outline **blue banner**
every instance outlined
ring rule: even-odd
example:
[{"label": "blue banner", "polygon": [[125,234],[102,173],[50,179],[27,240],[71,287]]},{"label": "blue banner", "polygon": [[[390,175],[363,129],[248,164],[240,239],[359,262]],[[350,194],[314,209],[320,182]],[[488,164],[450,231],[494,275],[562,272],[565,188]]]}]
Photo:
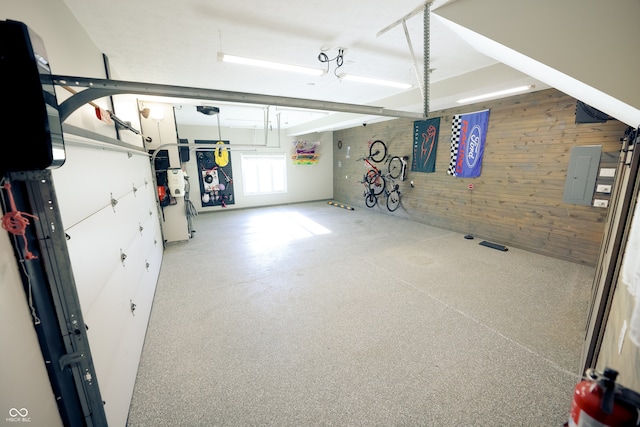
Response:
[{"label": "blue banner", "polygon": [[486,136],[489,118],[489,110],[486,110],[478,112],[453,116],[452,124],[451,149],[451,161],[447,173],[456,177],[465,178],[471,178],[480,176]]}]

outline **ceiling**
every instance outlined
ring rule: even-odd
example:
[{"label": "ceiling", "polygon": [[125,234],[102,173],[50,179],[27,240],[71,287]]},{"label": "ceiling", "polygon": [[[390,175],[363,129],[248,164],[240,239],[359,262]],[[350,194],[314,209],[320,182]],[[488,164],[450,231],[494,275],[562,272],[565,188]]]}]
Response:
[{"label": "ceiling", "polygon": [[[259,0],[112,0],[97,13],[94,2],[83,0],[63,0],[96,45],[108,57],[113,79],[321,101],[376,106],[396,110],[424,113],[424,103],[420,85],[424,71],[424,25],[422,0],[398,0],[373,3],[367,0],[307,0],[303,1],[273,0],[266,2]],[[456,100],[472,95],[527,84],[539,91],[547,86],[478,52],[446,26],[432,12],[430,21],[429,104],[431,112],[457,106]],[[212,100],[163,99],[176,105],[177,123],[249,128],[282,127],[291,135],[344,128],[389,119],[385,117],[339,112],[270,106],[260,105]],[[218,53],[222,53],[327,70],[319,77],[220,62]],[[410,89],[399,89],[343,80],[337,76],[345,73],[412,84]],[[219,116],[209,116],[196,112],[196,105],[219,106]],[[321,62],[318,54],[323,53],[331,60],[338,55],[339,49],[343,49],[343,63],[339,68],[337,61]],[[436,0],[430,7],[433,11],[450,0]],[[406,34],[401,19],[414,12],[418,13],[406,19]],[[159,98],[140,96],[145,101]],[[490,82],[482,77],[491,74]]]}]

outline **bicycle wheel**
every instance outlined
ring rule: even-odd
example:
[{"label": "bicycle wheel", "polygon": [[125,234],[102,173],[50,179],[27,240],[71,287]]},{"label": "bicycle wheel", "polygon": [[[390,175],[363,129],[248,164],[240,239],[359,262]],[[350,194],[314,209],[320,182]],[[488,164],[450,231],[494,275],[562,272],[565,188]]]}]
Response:
[{"label": "bicycle wheel", "polygon": [[375,162],[379,162],[383,161],[386,157],[387,152],[387,148],[383,141],[379,140],[375,140],[369,147],[369,158]]},{"label": "bicycle wheel", "polygon": [[368,184],[369,188],[373,193],[376,196],[380,194],[384,191],[386,182],[384,178],[380,174],[373,171],[369,171],[365,178]]},{"label": "bicycle wheel", "polygon": [[371,192],[367,192],[369,193],[365,193],[365,203],[368,208],[373,208],[377,203],[377,197]]},{"label": "bicycle wheel", "polygon": [[399,206],[400,204],[400,192],[396,189],[395,189],[389,193],[387,197],[387,209],[391,212],[395,211]]},{"label": "bicycle wheel", "polygon": [[391,178],[395,179],[399,178],[402,172],[402,162],[401,158],[397,156],[393,156],[390,160],[388,166],[388,168],[389,174]]}]

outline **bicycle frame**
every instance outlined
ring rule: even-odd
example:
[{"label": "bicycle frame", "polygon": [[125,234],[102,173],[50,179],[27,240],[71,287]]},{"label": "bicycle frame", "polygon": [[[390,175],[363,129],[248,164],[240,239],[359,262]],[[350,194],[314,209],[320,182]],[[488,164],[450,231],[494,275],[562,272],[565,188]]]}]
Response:
[{"label": "bicycle frame", "polygon": [[[384,176],[385,181],[388,181],[385,186],[384,192],[386,199],[386,204],[387,208],[390,212],[394,212],[399,207],[400,203],[401,193],[399,188],[400,186],[395,181],[391,174],[388,174]],[[391,190],[388,189],[391,188]]]},{"label": "bicycle frame", "polygon": [[390,177],[394,179],[399,179],[403,182],[406,178],[406,174],[408,161],[409,156],[398,157],[400,156],[394,156],[389,159],[388,169]]},{"label": "bicycle frame", "polygon": [[370,161],[371,157],[370,156],[364,157],[358,160],[363,160],[367,166],[369,170],[364,174],[364,179],[374,190],[374,194],[377,195],[381,194],[383,192],[385,184],[382,172],[375,164]]},{"label": "bicycle frame", "polygon": [[377,195],[374,191],[374,187],[364,179],[363,181],[358,181],[363,184],[365,188],[364,194],[365,200],[365,205],[370,208],[373,208],[377,203]]},{"label": "bicycle frame", "polygon": [[377,204],[377,196],[383,193],[386,185],[386,181],[380,169],[373,163],[379,163],[388,160],[387,153],[387,148],[383,141],[379,140],[369,141],[369,155],[359,159],[364,161],[368,169],[362,181],[360,181],[365,187],[364,197],[366,206],[371,208]]}]

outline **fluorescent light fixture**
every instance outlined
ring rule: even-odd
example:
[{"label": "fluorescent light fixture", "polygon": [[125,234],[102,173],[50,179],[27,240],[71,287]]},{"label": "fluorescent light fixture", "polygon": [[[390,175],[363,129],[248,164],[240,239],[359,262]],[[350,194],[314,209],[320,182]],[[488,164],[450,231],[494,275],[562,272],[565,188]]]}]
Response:
[{"label": "fluorescent light fixture", "polygon": [[250,58],[242,57],[219,53],[218,55],[220,60],[224,62],[267,68],[277,70],[293,72],[316,76],[320,76],[325,73],[326,70],[307,67],[293,65],[274,62]]},{"label": "fluorescent light fixture", "polygon": [[404,89],[412,88],[411,84],[395,82],[391,81],[360,76],[348,74],[341,74],[339,77],[343,80],[365,83],[386,86]]},{"label": "fluorescent light fixture", "polygon": [[481,95],[466,98],[455,101],[458,103],[467,103],[481,100],[496,97],[518,93],[526,91],[535,87],[534,85],[528,85],[526,86],[521,86],[499,91],[489,93]]}]

